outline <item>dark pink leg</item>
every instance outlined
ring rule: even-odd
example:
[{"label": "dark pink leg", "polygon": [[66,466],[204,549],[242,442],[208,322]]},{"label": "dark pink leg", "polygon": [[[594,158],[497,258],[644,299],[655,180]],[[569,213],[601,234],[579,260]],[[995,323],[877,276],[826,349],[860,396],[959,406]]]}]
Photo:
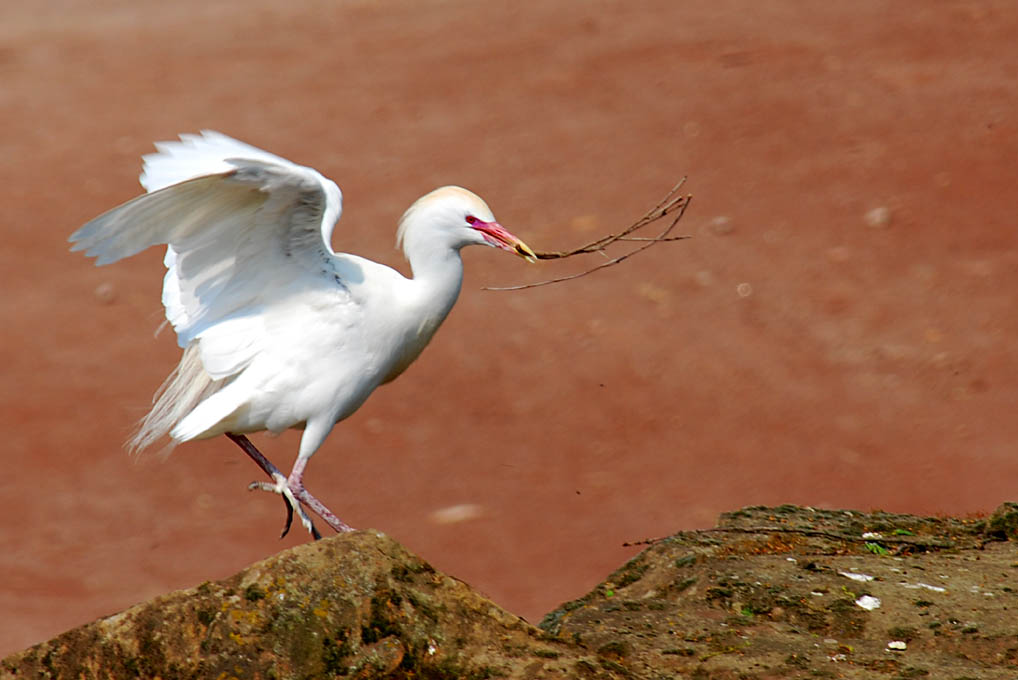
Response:
[{"label": "dark pink leg", "polygon": [[307,459],[298,458],[288,478],[287,483],[294,496],[321,518],[338,533],[349,532],[355,530],[342,521],[323,504],[308,492],[303,485],[302,478],[307,463]]}]

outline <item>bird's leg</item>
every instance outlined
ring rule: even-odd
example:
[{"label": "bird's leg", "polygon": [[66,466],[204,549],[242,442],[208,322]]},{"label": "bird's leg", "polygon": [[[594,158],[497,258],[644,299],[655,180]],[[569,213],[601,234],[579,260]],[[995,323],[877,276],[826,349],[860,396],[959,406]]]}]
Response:
[{"label": "bird's leg", "polygon": [[281,495],[287,510],[287,517],[285,525],[280,537],[285,537],[291,528],[293,516],[295,509],[303,525],[316,540],[322,537],[295,497],[289,486],[288,480],[275,465],[270,462],[250,441],[246,436],[226,433],[227,437],[241,448],[275,483],[253,482],[249,485],[249,489],[260,489],[273,492]]},{"label": "bird's leg", "polygon": [[298,456],[287,482],[289,489],[297,499],[325,521],[332,528],[339,533],[354,531],[354,529],[342,521],[320,501],[309,493],[304,487],[302,480],[308,459]]}]

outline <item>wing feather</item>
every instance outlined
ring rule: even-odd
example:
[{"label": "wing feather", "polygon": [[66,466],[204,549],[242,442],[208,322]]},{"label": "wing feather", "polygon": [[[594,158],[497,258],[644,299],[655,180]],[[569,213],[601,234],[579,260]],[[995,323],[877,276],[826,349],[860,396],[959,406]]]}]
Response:
[{"label": "wing feather", "polygon": [[261,312],[285,299],[297,287],[336,283],[333,277],[335,255],[328,240],[341,210],[341,193],[335,184],[314,171],[220,134],[207,131],[200,136],[183,135],[180,142],[158,143],[159,153],[146,157],[141,183],[150,191],[90,221],[71,236],[72,250],[83,250],[101,266],[131,256],[153,245],[166,244],[163,302],[181,348],[199,339],[202,364],[214,380],[239,373],[263,346],[265,332]]}]

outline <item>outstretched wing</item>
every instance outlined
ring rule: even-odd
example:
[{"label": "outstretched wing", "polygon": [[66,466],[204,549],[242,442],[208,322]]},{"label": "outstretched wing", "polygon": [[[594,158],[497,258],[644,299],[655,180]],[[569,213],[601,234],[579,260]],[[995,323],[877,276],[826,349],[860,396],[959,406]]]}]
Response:
[{"label": "outstretched wing", "polygon": [[90,221],[72,235],[73,247],[97,258],[97,265],[109,264],[156,244],[168,244],[162,302],[182,348],[201,338],[201,362],[214,380],[238,373],[260,349],[265,337],[263,310],[286,298],[296,287],[333,278],[336,262],[330,243],[332,228],[341,211],[341,194],[337,186],[319,173],[217,133],[206,131],[200,136],[181,136],[181,141],[158,144],[159,153],[146,157],[142,183],[149,192]]}]

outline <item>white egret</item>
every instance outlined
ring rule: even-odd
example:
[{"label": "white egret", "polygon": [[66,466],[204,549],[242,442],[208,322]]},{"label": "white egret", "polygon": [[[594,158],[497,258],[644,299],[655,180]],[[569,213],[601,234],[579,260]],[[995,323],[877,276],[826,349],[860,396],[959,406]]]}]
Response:
[{"label": "white egret", "polygon": [[[167,435],[176,443],[224,434],[240,446],[273,480],[250,485],[282,495],[287,506],[286,535],[295,512],[315,539],[320,536],[301,503],[339,532],[351,529],[305,489],[302,479],[309,460],[335,425],[359,408],[375,388],[396,378],[419,356],[455,303],[462,284],[461,248],[470,245],[493,245],[533,261],[535,252],[497,222],[485,202],[468,190],[452,186],[442,187],[418,199],[400,219],[397,238],[413,272],[412,279],[368,259],[332,250],[331,235],[342,208],[338,185],[314,171],[216,132],[206,131],[155,145],[159,152],[145,156],[140,182],[148,192],[88,222],[70,237],[75,251],[83,250],[104,266],[158,244],[167,244],[162,303],[184,353],[179,364],[160,389],[129,445],[138,451]],[[296,461],[288,477],[265,458],[244,435],[256,431],[280,432],[289,428],[303,429]]]}]

